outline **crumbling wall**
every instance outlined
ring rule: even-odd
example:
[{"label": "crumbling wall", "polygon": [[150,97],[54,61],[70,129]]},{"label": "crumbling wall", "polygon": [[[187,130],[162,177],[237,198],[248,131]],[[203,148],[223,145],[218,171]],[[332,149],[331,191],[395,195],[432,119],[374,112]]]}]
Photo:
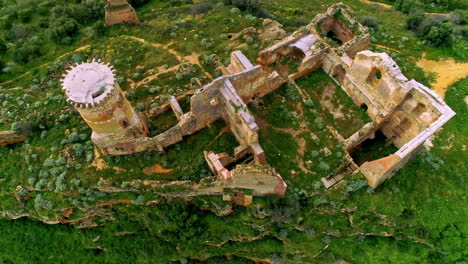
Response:
[{"label": "crumbling wall", "polygon": [[244,190],[250,190],[251,192],[246,198],[248,202],[241,202],[241,204],[246,205],[250,204],[252,195],[255,196],[261,196],[271,194],[276,194],[282,196],[284,196],[287,189],[287,185],[279,174],[275,170],[275,169],[265,165],[239,165],[230,171],[225,168],[222,162],[223,155],[210,152],[205,153],[205,158],[210,168],[222,181],[222,186],[225,188],[224,195],[225,200],[234,200],[236,196],[230,192],[226,193],[226,189],[239,190],[245,195]]},{"label": "crumbling wall", "polygon": [[367,113],[373,121],[344,141],[348,150],[351,150],[368,138],[373,138],[376,131],[380,130],[399,150],[394,154],[377,160],[365,162],[359,169],[368,180],[369,185],[374,188],[387,179],[391,177],[413,157],[418,153],[427,139],[455,114],[432,90],[413,80],[409,81],[401,72],[397,64],[387,54],[368,51],[360,51],[350,63],[337,56],[327,56],[328,65],[333,65],[329,71],[330,75],[337,80],[357,105],[367,107]]},{"label": "crumbling wall", "polygon": [[[307,35],[312,35],[317,41],[309,43],[309,48],[310,52],[304,52],[305,56],[299,67],[301,73],[296,75],[299,77],[311,72],[311,69],[316,70],[317,58],[325,52],[332,52],[341,56],[346,55],[350,58],[354,58],[357,52],[367,49],[370,43],[370,36],[367,29],[358,22],[349,7],[341,3],[337,3],[328,8],[326,12],[322,14],[318,14],[309,24],[293,33],[279,42],[260,52],[257,61],[265,68],[277,61],[284,56],[291,56],[295,52],[294,45]],[[327,37],[327,32],[333,31],[341,41],[338,48],[332,45],[333,41]],[[347,24],[337,19],[338,14],[347,21]],[[310,60],[309,56],[315,56],[315,59]],[[305,64],[308,60],[309,66]]]},{"label": "crumbling wall", "polygon": [[134,9],[126,0],[108,0],[107,4],[105,7],[105,17],[106,25],[111,25],[124,23],[128,23],[139,24],[141,23],[138,18]]}]

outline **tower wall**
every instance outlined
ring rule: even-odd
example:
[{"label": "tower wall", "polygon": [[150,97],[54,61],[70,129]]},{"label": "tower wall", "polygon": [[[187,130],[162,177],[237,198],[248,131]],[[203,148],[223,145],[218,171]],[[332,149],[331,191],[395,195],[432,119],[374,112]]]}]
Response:
[{"label": "tower wall", "polygon": [[104,154],[117,155],[121,155],[130,154],[145,150],[138,147],[138,142],[147,137],[148,131],[146,124],[140,116],[136,113],[116,82],[112,68],[106,65],[92,61],[94,62],[80,64],[70,70],[63,81],[63,88],[67,96],[67,101],[73,104],[85,122],[90,126],[93,131],[91,138],[96,145],[101,149]]}]

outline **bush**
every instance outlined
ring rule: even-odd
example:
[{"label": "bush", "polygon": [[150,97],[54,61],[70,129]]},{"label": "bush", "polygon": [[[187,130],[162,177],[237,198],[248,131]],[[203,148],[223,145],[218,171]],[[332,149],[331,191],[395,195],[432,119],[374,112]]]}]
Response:
[{"label": "bush", "polygon": [[106,27],[103,21],[97,21],[93,26],[93,33],[95,37],[100,37],[105,35],[106,31]]},{"label": "bush", "polygon": [[32,8],[28,8],[18,11],[18,18],[23,22],[29,22],[34,12]]},{"label": "bush", "polygon": [[358,21],[362,24],[366,26],[375,30],[378,30],[379,26],[379,22],[377,18],[373,16],[364,16]]},{"label": "bush", "polygon": [[215,59],[214,58],[212,55],[206,55],[208,56],[204,56],[204,63],[207,65],[211,65],[215,63]]},{"label": "bush", "polygon": [[424,4],[422,3],[418,0],[397,0],[395,3],[394,7],[398,10],[402,11],[402,12],[407,14],[413,9],[424,9]]},{"label": "bush", "polygon": [[162,91],[162,87],[160,86],[155,86],[157,87],[153,87],[149,89],[149,93],[153,94],[158,93]]},{"label": "bush", "polygon": [[307,107],[312,108],[313,108],[315,104],[313,100],[309,99],[308,99],[304,102]]},{"label": "bush", "polygon": [[240,11],[241,12],[239,8],[232,8],[230,11],[231,14],[234,15],[240,15]]},{"label": "bush", "polygon": [[407,28],[411,30],[416,30],[421,24],[424,20],[425,18],[425,14],[423,10],[421,9],[412,9],[410,12],[406,22],[407,24]]},{"label": "bush", "polygon": [[5,40],[0,38],[0,54],[1,54],[7,51],[7,47],[6,42]]},{"label": "bush", "polygon": [[75,156],[78,157],[83,157],[85,153],[85,151],[83,145],[79,143],[72,145],[72,150]]},{"label": "bush", "polygon": [[11,124],[11,130],[12,130],[22,135],[29,136],[32,132],[33,128],[33,124],[29,122],[24,123],[16,122]]},{"label": "bush", "polygon": [[72,18],[62,17],[60,17],[52,23],[51,24],[48,30],[48,34],[51,40],[55,41],[55,42],[64,44],[64,43],[70,41],[65,38],[71,36],[74,34],[78,31],[78,24],[76,20]]},{"label": "bush", "polygon": [[201,46],[206,49],[208,49],[212,47],[214,43],[214,41],[213,40],[204,38],[204,39],[201,40]]},{"label": "bush", "polygon": [[438,46],[436,47],[445,46],[452,46],[454,42],[455,38],[455,29],[453,24],[447,21],[442,23],[434,22],[424,28],[424,38],[429,45]]},{"label": "bush", "polygon": [[468,10],[462,10],[458,9],[450,13],[450,17],[451,21],[455,24],[464,25],[468,24]]},{"label": "bush", "polygon": [[213,8],[213,5],[210,3],[199,3],[201,4],[197,4],[193,6],[192,6],[191,10],[191,14],[195,15],[200,14],[206,13],[207,12]]},{"label": "bush", "polygon": [[134,7],[140,7],[146,4],[147,3],[151,1],[149,0],[129,0],[128,2]]}]

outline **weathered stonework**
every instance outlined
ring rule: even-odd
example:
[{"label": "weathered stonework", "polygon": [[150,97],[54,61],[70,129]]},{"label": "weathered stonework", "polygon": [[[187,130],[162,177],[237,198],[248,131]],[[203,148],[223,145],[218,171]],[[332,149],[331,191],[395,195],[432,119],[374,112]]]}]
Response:
[{"label": "weathered stonework", "polygon": [[370,186],[374,188],[386,179],[391,177],[413,157],[417,154],[427,139],[432,135],[455,114],[436,93],[414,80],[408,80],[401,72],[397,64],[386,53],[376,53],[366,50],[369,44],[369,35],[367,29],[358,23],[346,5],[339,3],[329,8],[326,13],[317,15],[309,25],[295,32],[282,41],[259,53],[258,61],[265,69],[280,58],[286,56],[298,58],[300,62],[297,71],[289,75],[289,79],[296,79],[321,67],[332,77],[353,100],[356,104],[367,108],[367,113],[372,121],[350,137],[341,141],[347,150],[351,151],[368,138],[373,138],[376,131],[381,131],[399,150],[392,155],[373,161],[367,162],[358,167],[351,159],[346,167],[340,169],[335,176],[322,180],[327,188],[344,178],[343,171],[356,173],[361,172],[367,179]]},{"label": "weathered stonework", "polygon": [[63,81],[63,89],[65,92],[69,103],[73,104],[84,120],[93,130],[91,138],[104,154],[115,155],[121,155],[130,154],[146,150],[136,141],[147,136],[148,131],[145,123],[142,119],[133,109],[115,80],[113,69],[109,66],[93,60],[92,62],[79,64],[68,71]]},{"label": "weathered stonework", "polygon": [[[258,59],[259,65],[254,66],[240,51],[232,52],[230,65],[220,70],[225,74],[195,91],[190,99],[190,110],[184,113],[177,100],[184,99],[172,97],[167,105],[149,111],[159,114],[171,108],[179,121],[175,126],[154,137],[148,137],[145,124],[133,110],[115,82],[110,68],[96,62],[79,65],[70,71],[64,81],[64,88],[69,99],[93,130],[92,138],[105,154],[121,155],[150,150],[164,151],[167,147],[183,140],[184,136],[191,135],[219,119],[223,119],[239,143],[232,158],[225,153],[205,152],[205,158],[210,168],[217,177],[217,181],[209,186],[194,188],[193,193],[208,195],[223,194],[224,199],[245,205],[251,204],[252,196],[271,194],[285,195],[287,186],[281,176],[268,166],[264,151],[258,141],[258,127],[246,104],[275,90],[285,84],[321,68],[331,76],[358,106],[365,106],[372,121],[346,139],[337,132],[333,133],[345,148],[344,163],[331,177],[321,179],[327,189],[351,174],[362,173],[367,179],[370,186],[374,188],[394,174],[419,152],[425,141],[455,114],[434,92],[414,80],[408,80],[388,55],[367,50],[370,38],[367,29],[357,22],[349,8],[340,2],[329,8],[326,13],[317,15],[311,23],[259,53]],[[380,130],[399,150],[393,154],[377,160],[366,162],[358,167],[349,154],[365,140],[372,137]],[[277,72],[272,65],[284,57],[290,57],[298,61],[298,67],[291,72]],[[234,164],[245,155],[252,155],[254,161],[249,165],[241,165],[230,171],[225,168]],[[79,74],[88,70],[93,84],[86,86],[88,74]],[[94,96],[103,84],[105,88],[102,95]],[[256,30],[248,29],[243,34],[258,34]],[[281,27],[275,24],[273,28],[281,35]],[[82,99],[83,91],[87,95]]]},{"label": "weathered stonework", "polygon": [[108,0],[105,9],[105,19],[106,25],[112,25],[116,24],[127,23],[140,24],[140,22],[133,7],[129,4],[127,0]]}]

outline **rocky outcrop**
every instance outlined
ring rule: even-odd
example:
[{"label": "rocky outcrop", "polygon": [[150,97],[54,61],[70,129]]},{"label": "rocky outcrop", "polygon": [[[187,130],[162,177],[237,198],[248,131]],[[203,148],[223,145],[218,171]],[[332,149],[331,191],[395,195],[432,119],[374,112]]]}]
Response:
[{"label": "rocky outcrop", "polygon": [[27,138],[24,136],[19,134],[14,131],[0,131],[0,146],[3,146],[20,142],[24,141]]}]

